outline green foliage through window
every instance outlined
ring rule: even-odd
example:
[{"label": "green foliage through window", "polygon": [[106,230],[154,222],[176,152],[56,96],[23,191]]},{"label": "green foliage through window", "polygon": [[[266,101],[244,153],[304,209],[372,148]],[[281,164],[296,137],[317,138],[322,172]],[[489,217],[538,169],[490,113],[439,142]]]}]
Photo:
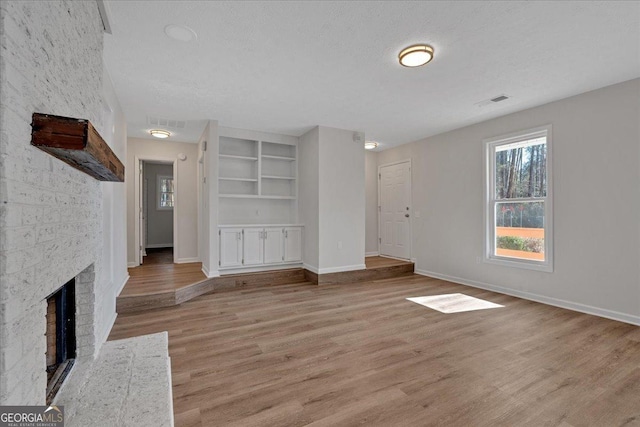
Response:
[{"label": "green foliage through window", "polygon": [[544,239],[536,238],[525,238],[517,236],[498,236],[496,244],[497,248],[503,249],[516,250],[530,252],[540,253],[544,252]]},{"label": "green foliage through window", "polygon": [[497,148],[495,154],[495,181],[496,199],[504,199],[538,197],[545,197],[547,181],[546,176],[546,138],[536,138],[536,139],[518,143],[504,145]]}]

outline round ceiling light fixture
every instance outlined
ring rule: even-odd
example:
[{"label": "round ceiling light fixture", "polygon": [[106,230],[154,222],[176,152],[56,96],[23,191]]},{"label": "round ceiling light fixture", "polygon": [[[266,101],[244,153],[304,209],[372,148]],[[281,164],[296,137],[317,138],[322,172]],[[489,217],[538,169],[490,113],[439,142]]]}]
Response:
[{"label": "round ceiling light fixture", "polygon": [[434,55],[434,50],[431,46],[423,44],[418,44],[407,47],[399,53],[398,58],[401,65],[407,67],[418,67],[426,64],[432,60]]},{"label": "round ceiling light fixture", "polygon": [[194,30],[190,29],[189,27],[177,25],[167,25],[164,30],[166,35],[171,38],[178,41],[185,42],[189,42],[197,39],[197,35]]},{"label": "round ceiling light fixture", "polygon": [[167,138],[171,135],[169,131],[163,130],[153,129],[155,130],[150,130],[149,133],[154,137],[162,139],[166,139]]},{"label": "round ceiling light fixture", "polygon": [[365,141],[364,148],[367,150],[371,150],[377,148],[379,144],[377,143],[379,142],[371,141]]}]

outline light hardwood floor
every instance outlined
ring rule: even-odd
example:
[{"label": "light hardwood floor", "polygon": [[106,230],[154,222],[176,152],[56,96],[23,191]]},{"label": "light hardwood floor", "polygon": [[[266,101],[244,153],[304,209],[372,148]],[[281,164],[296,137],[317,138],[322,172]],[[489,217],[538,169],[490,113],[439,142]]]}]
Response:
[{"label": "light hardwood floor", "polygon": [[152,294],[160,292],[169,292],[206,279],[206,277],[201,270],[202,266],[201,263],[172,264],[144,264],[140,266],[128,269],[130,277],[120,295],[137,295]]},{"label": "light hardwood floor", "polygon": [[147,255],[144,257],[144,261],[143,265],[156,264],[173,264],[174,260],[173,247],[167,248],[147,248],[146,251]]},{"label": "light hardwood floor", "polygon": [[[116,339],[167,330],[172,361],[174,408],[177,426],[430,426],[624,426],[640,425],[640,331],[638,327],[413,274],[399,278],[345,285],[314,286],[299,284],[233,290],[204,295],[178,306],[119,316],[109,339]],[[459,292],[506,306],[502,308],[446,315],[405,300],[405,298]]]},{"label": "light hardwood floor", "polygon": [[[172,249],[168,250],[158,250],[145,258],[145,263],[137,267],[129,268],[130,278],[121,293],[122,296],[154,294],[172,291],[183,288],[206,279],[202,271],[202,263],[194,263],[176,264],[168,261],[167,254],[173,254]],[[366,257],[366,269],[380,269],[411,264],[410,262],[382,257]]]}]

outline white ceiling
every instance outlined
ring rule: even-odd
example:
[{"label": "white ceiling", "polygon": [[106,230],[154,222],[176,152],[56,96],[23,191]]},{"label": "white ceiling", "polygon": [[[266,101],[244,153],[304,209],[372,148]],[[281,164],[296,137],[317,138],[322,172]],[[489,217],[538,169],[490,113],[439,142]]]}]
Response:
[{"label": "white ceiling", "polygon": [[[128,122],[130,136],[148,136],[148,116],[189,121],[184,129],[174,131],[174,140],[193,141],[199,137],[206,119],[216,119],[223,126],[297,135],[319,125],[366,132],[366,138],[379,141],[383,149],[640,76],[640,2],[560,2],[399,2],[310,2],[109,1],[112,34],[105,37],[105,60]],[[398,65],[397,54],[405,46],[423,42],[435,47],[435,58],[429,65],[411,70]],[[169,39],[163,32],[167,24],[187,25],[198,34],[197,41],[186,43]],[[475,104],[502,94],[513,97],[506,101],[481,107]]]}]

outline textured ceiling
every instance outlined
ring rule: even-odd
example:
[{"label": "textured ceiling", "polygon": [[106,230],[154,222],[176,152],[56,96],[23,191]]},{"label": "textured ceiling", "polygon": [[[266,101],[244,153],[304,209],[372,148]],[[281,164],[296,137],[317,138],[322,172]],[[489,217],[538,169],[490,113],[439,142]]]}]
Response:
[{"label": "textured ceiling", "polygon": [[[129,124],[129,136],[145,136],[148,116],[190,121],[174,138],[191,142],[199,136],[205,119],[216,119],[223,126],[299,135],[316,125],[363,131],[368,139],[379,141],[383,149],[640,76],[640,2],[598,2],[399,2],[264,2],[116,1],[108,3],[113,34],[105,37],[105,60]],[[398,65],[397,54],[402,48],[422,41],[435,47],[435,58],[429,65],[411,70]],[[170,39],[163,32],[167,24],[187,25],[199,35],[195,42],[184,43]],[[503,93],[512,98],[498,104],[476,105]]]}]

